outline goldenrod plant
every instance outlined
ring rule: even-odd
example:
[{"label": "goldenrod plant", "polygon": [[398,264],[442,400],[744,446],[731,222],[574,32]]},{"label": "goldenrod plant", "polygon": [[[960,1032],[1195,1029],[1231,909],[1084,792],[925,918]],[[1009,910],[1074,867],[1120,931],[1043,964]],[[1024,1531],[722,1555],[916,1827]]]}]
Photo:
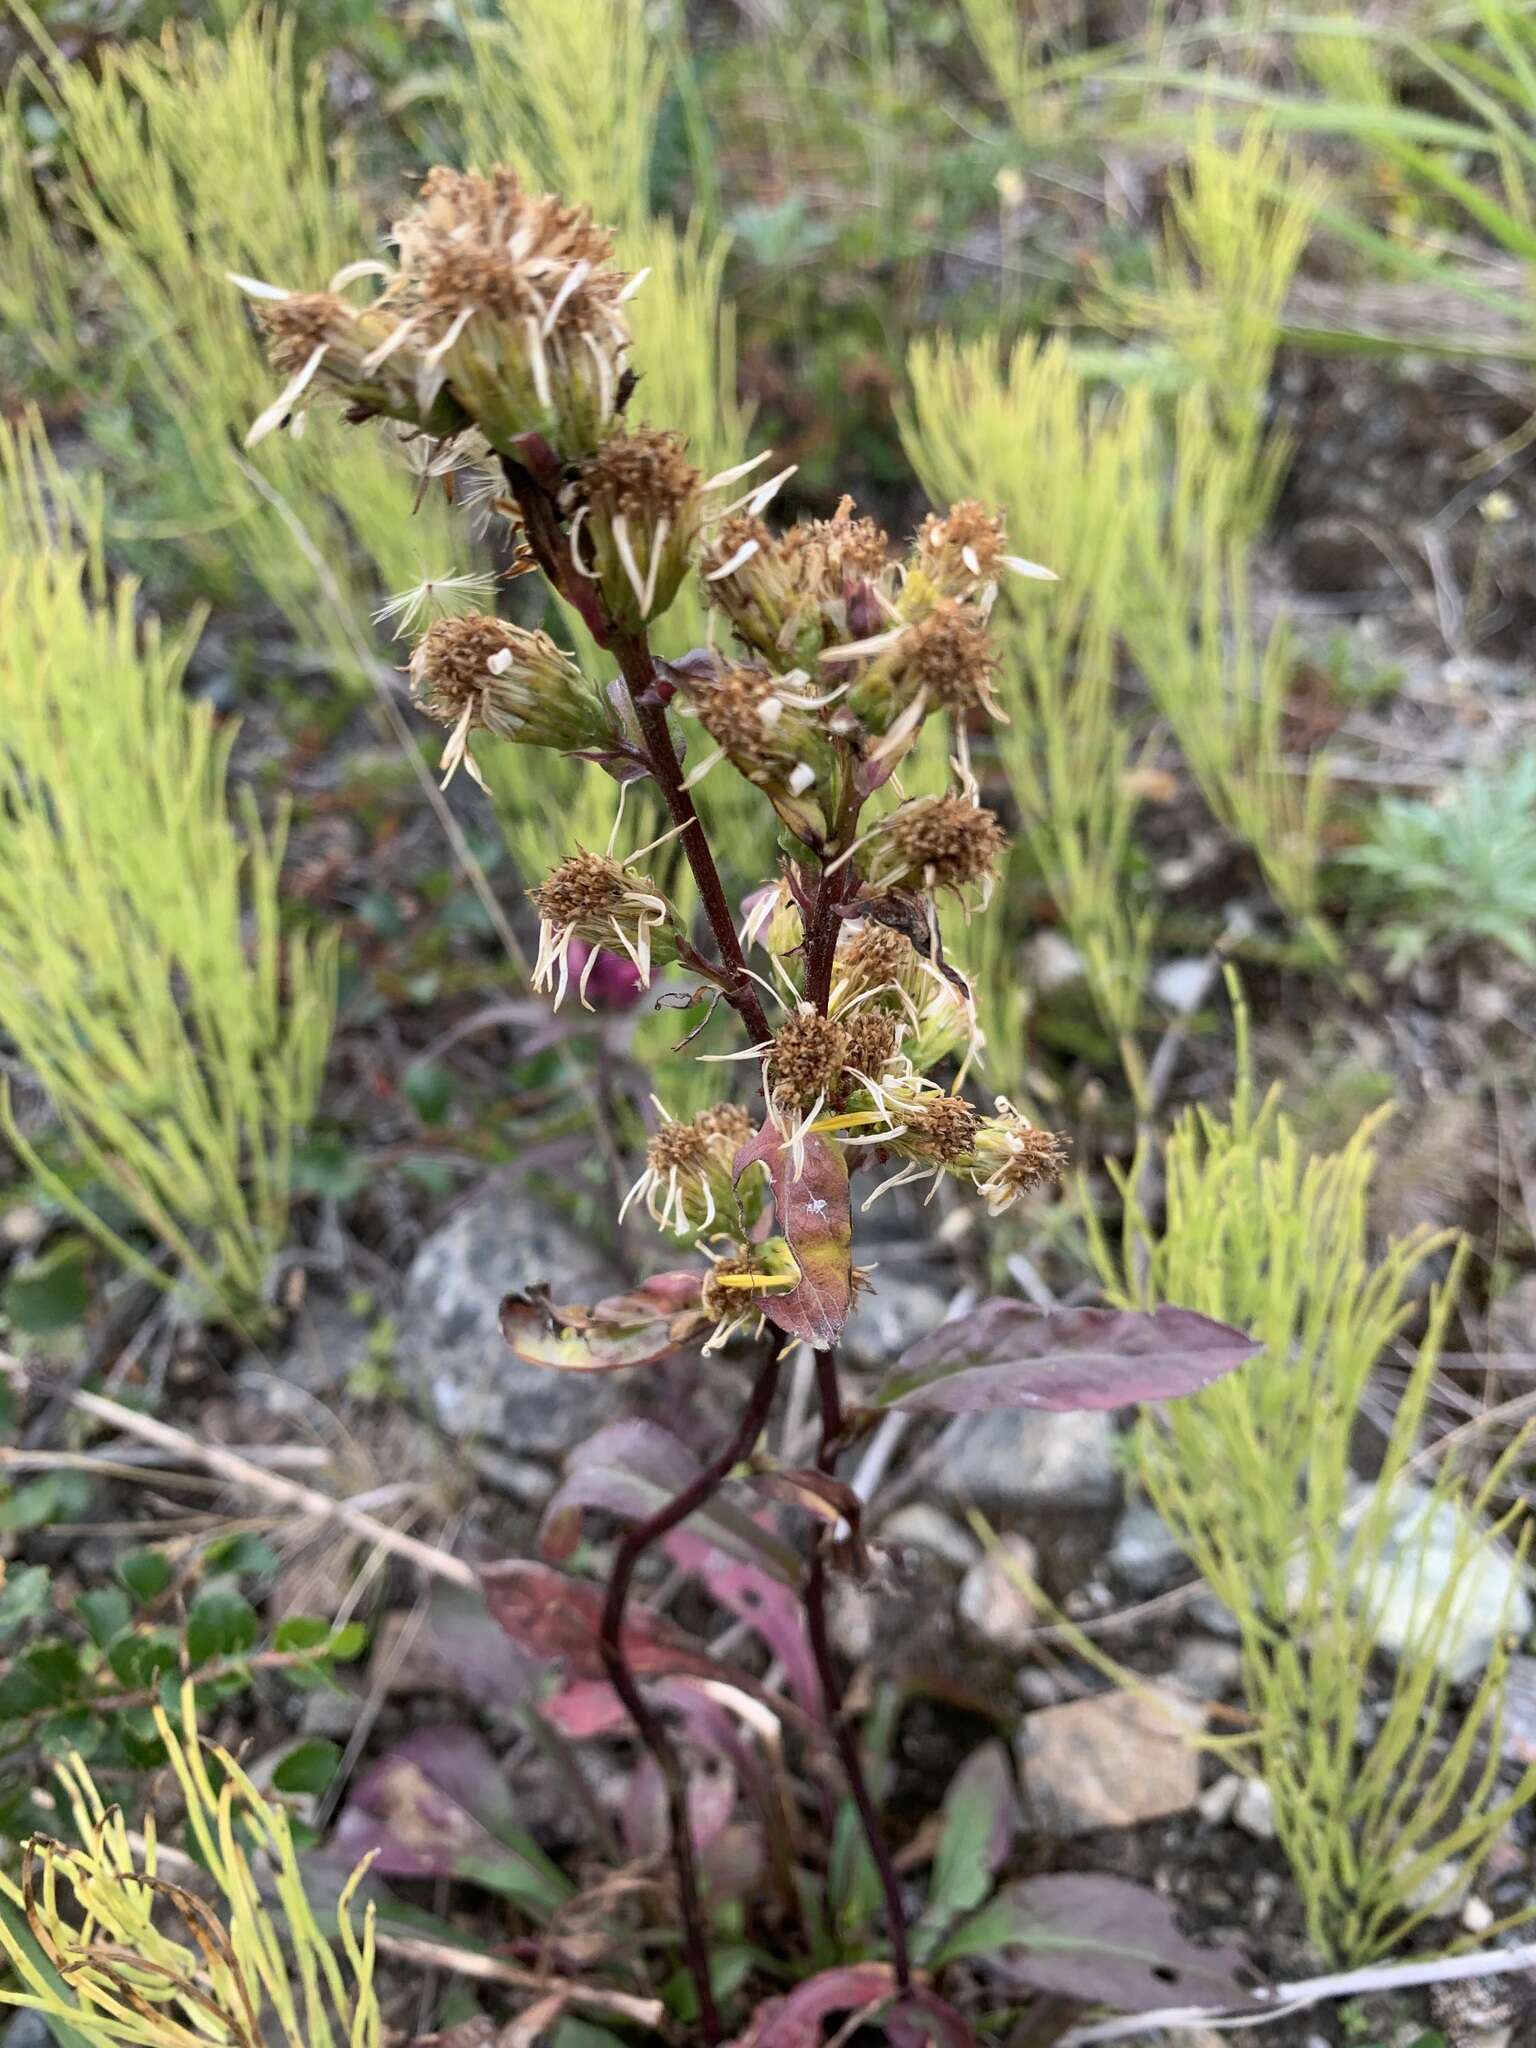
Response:
[{"label": "goldenrod plant", "polygon": [[[1095,1259],[1111,1301],[1146,1309],[1175,1298],[1250,1329],[1264,1352],[1242,1375],[1143,1418],[1135,1435],[1136,1471],[1149,1496],[1240,1629],[1244,1686],[1256,1731],[1233,1744],[1234,1762],[1263,1776],[1315,1943],[1340,1963],[1385,1957],[1471,1883],[1512,1815],[1536,1793],[1536,1768],[1502,1785],[1500,1726],[1511,1643],[1500,1638],[1483,1664],[1464,1611],[1493,1546],[1510,1537],[1522,1561],[1529,1535],[1496,1507],[1519,1440],[1477,1478],[1446,1457],[1426,1463],[1420,1439],[1463,1260],[1432,1290],[1406,1383],[1370,1486],[1355,1476],[1350,1457],[1372,1372],[1421,1312],[1421,1269],[1450,1239],[1416,1230],[1372,1257],[1368,1210],[1382,1110],[1366,1118],[1337,1152],[1309,1157],[1273,1093],[1259,1102],[1250,1083],[1245,1016],[1238,1008],[1238,1084],[1229,1115],[1188,1110],[1155,1155],[1149,1142],[1128,1168],[1111,1168],[1125,1207],[1117,1243],[1084,1204]],[[1381,1639],[1396,1650],[1384,1706],[1378,1707]],[[1428,1556],[1452,1532],[1443,1581],[1430,1574]],[[1156,1221],[1146,1192],[1155,1179],[1164,1191],[1164,1216]]]},{"label": "goldenrod plant", "polygon": [[[827,1627],[834,1526],[852,1497],[826,1487],[855,1428],[838,1371],[837,1342],[866,1274],[853,1264],[853,1176],[871,1170],[864,1209],[899,1184],[974,1194],[998,1216],[1059,1174],[1064,1145],[1002,1097],[985,1110],[962,1091],[976,1036],[969,988],[948,964],[943,927],[985,912],[1008,835],[978,795],[971,736],[1000,715],[989,623],[1004,578],[1039,579],[1034,565],[1011,553],[1002,516],[969,498],[927,519],[904,550],[852,506],[779,532],[764,518],[779,481],[756,458],[706,479],[668,426],[631,421],[629,307],[642,287],[587,209],[530,191],[510,168],[468,173],[438,167],[392,232],[395,260],[366,301],[306,290],[267,298],[263,319],[284,387],[270,412],[334,401],[439,440],[476,430],[495,451],[516,516],[510,540],[585,624],[594,655],[583,667],[531,629],[473,612],[432,623],[409,664],[420,709],[445,729],[448,774],[501,749],[555,751],[661,798],[668,825],[637,845],[633,817],[617,810],[604,846],[572,847],[530,894],[540,922],[536,988],[585,1002],[601,948],[626,958],[643,987],[664,967],[680,970],[678,1022],[728,1015],[742,1039],[724,1056],[751,1075],[750,1104],[724,1098],[685,1120],[663,1107],[627,1201],[699,1258],[591,1311],[526,1294],[503,1304],[502,1331],[520,1358],[551,1370],[648,1365],[696,1341],[711,1354],[744,1337],[756,1346],[729,1440],[689,1483],[623,1536],[606,1590],[517,1562],[487,1576],[487,1595],[510,1633],[548,1642],[549,1615],[613,1685],[664,1784],[680,1932],[703,2043],[725,2038],[679,1754],[639,1681],[626,1614],[636,1568],[648,1550],[717,1494],[763,1436],[787,1353],[799,1342],[814,1350],[820,1445],[798,1486],[845,1505],[817,1523],[798,1586],[828,1732],[849,1781],[885,1911],[892,1999],[903,2009],[938,2009],[913,1976],[904,1900],[875,1810]],[[725,879],[692,791],[711,776],[736,777],[781,837],[773,869]],[[991,1356],[1021,1304],[1001,1302],[940,1334],[967,1337],[1002,1375],[990,1405],[1025,1406],[1036,1394],[1017,1354]],[[866,815],[871,799],[892,788],[928,721],[945,725],[953,773],[944,787]],[[717,619],[714,641],[678,662],[658,658],[650,634],[694,576]],[[954,1358],[933,1369],[916,1346],[880,1398],[942,1409]],[[1122,1399],[1183,1390],[1179,1380],[1139,1381],[1133,1356],[1148,1334],[1138,1316],[1094,1340],[1126,1348]],[[1247,1358],[1247,1340],[1193,1318],[1200,1381]],[[1053,1405],[1092,1405],[1096,1395],[1058,1359],[1050,1367]],[[688,864],[700,914],[685,912],[661,862],[667,844]]]},{"label": "goldenrod plant", "polygon": [[0,576],[0,1028],[46,1091],[76,1164],[115,1195],[172,1257],[164,1268],[128,1243],[88,1198],[77,1169],[64,1174],[7,1105],[0,1114],[7,1139],[47,1191],[125,1261],[163,1281],[180,1277],[236,1318],[257,1314],[286,1234],[294,1147],[316,1105],[336,1004],[335,945],[282,936],[278,887],[286,817],[264,830],[248,793],[232,819],[225,786],[236,730],[187,697],[182,682],[200,622],[171,635],[137,616],[137,590],[127,580],[108,590],[96,526],[50,541],[46,461],[37,430],[0,434],[0,530],[12,544]]},{"label": "goldenrod plant", "polygon": [[[1081,960],[1089,990],[1137,1088],[1142,1074],[1136,1042],[1155,922],[1131,879],[1132,832],[1137,808],[1136,745],[1119,700],[1117,674],[1122,619],[1135,566],[1129,554],[1139,495],[1158,505],[1157,428],[1149,393],[1140,388],[1097,401],[1067,342],[1024,340],[1000,363],[993,341],[918,343],[910,358],[912,404],[903,424],[906,449],[930,496],[939,500],[971,485],[1003,507],[1022,552],[1049,559],[1060,580],[999,613],[1000,696],[1008,717],[992,734],[1038,865]],[[996,1000],[1009,1001],[1015,976],[1002,961]]]},{"label": "goldenrod plant", "polygon": [[[23,3],[17,6],[37,45],[36,86],[60,126],[58,205],[76,232],[55,235],[52,257],[36,252],[35,203],[8,210],[0,229],[7,276],[42,275],[39,311],[61,316],[77,276],[90,267],[104,274],[103,308],[115,397],[132,409],[136,433],[154,436],[183,495],[170,533],[114,503],[113,534],[122,540],[175,537],[183,557],[217,588],[236,570],[248,572],[308,647],[325,647],[344,673],[355,671],[355,630],[385,595],[470,565],[476,544],[461,528],[451,531],[440,491],[425,491],[386,447],[346,437],[338,422],[317,422],[314,439],[267,438],[247,456],[239,446],[266,390],[264,361],[247,306],[228,289],[227,272],[270,278],[331,276],[370,241],[370,220],[349,148],[325,134],[323,70],[297,65],[293,16],[253,6],[225,37],[200,27],[168,28],[161,40],[108,45],[91,66],[67,59]],[[250,481],[253,463],[282,503],[304,505],[303,521],[354,615],[350,628],[318,585],[313,563],[278,510]]]},{"label": "goldenrod plant", "polygon": [[83,1760],[72,1753],[56,1767],[57,1784],[76,1842],[34,1838],[24,1846],[21,1882],[0,1874],[0,1946],[14,1977],[0,1992],[0,2005],[35,2011],[66,2041],[102,2048],[380,2048],[384,2026],[375,1985],[374,1906],[354,1911],[365,1868],[355,1871],[336,1902],[337,1941],[324,1934],[306,1893],[287,1814],[263,1795],[233,1756],[198,1733],[192,1683],[182,1686],[178,1723],[158,1704],[153,1719],[182,1798],[200,1869],[182,1883],[166,1877],[153,1811],[136,1838],[119,1806],[107,1804]]}]

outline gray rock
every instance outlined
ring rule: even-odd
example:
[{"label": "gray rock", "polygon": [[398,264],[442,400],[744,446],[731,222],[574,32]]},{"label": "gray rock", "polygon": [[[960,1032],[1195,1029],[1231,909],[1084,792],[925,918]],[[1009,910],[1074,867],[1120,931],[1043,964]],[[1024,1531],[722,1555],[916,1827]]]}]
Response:
[{"label": "gray rock", "polygon": [[1112,1421],[1105,1412],[1055,1413],[1040,1411],[1015,1411],[968,1416],[937,1476],[937,1486],[950,1502],[1000,1513],[1071,1509],[1102,1509],[1118,1499],[1120,1483]]},{"label": "gray rock", "polygon": [[961,1570],[973,1565],[979,1554],[979,1545],[969,1531],[928,1503],[914,1500],[896,1511],[878,1525],[878,1542],[887,1548],[913,1548],[939,1558]]},{"label": "gray rock", "polygon": [[590,1302],[621,1289],[623,1284],[598,1251],[514,1176],[496,1175],[424,1242],[408,1271],[395,1351],[398,1371],[419,1393],[444,1431],[459,1439],[476,1439],[523,1454],[557,1456],[612,1415],[622,1398],[618,1375],[558,1373],[523,1364],[509,1350],[499,1334],[499,1302],[507,1292],[547,1283],[555,1301]]},{"label": "gray rock", "polygon": [[1025,949],[1025,969],[1029,985],[1040,995],[1046,995],[1081,982],[1084,974],[1084,963],[1081,955],[1063,935],[1048,928],[1036,934]]},{"label": "gray rock", "polygon": [[1139,1502],[1129,1507],[1121,1517],[1105,1561],[1112,1575],[1131,1591],[1144,1596],[1152,1596],[1176,1580],[1185,1562],[1184,1554],[1172,1531],[1152,1506]]},{"label": "gray rock", "polygon": [[1027,1647],[1038,1621],[1037,1609],[1009,1567],[1015,1567],[1032,1581],[1038,1578],[1039,1562],[1034,1546],[1022,1535],[1008,1534],[969,1567],[961,1584],[957,1606],[961,1620],[985,1646],[1006,1654],[1018,1654]]},{"label": "gray rock", "polygon": [[1152,976],[1151,987],[1156,998],[1177,1015],[1189,1015],[1204,1001],[1216,980],[1216,974],[1211,961],[1205,957],[1185,957],[1170,960],[1159,966]]},{"label": "gray rock", "polygon": [[888,1365],[919,1338],[925,1336],[943,1322],[954,1290],[941,1276],[916,1270],[904,1274],[884,1268],[875,1274],[872,1288],[860,1297],[841,1335],[840,1356],[843,1365],[858,1370],[871,1370]]},{"label": "gray rock", "polygon": [[1171,1675],[1179,1687],[1197,1699],[1216,1700],[1237,1689],[1241,1676],[1241,1653],[1235,1645],[1206,1636],[1191,1636],[1180,1644],[1175,1657]]},{"label": "gray rock", "polygon": [[1485,1534],[1454,1500],[1435,1501],[1429,1489],[1407,1482],[1396,1489],[1393,1518],[1378,1563],[1356,1594],[1364,1612],[1370,1616],[1375,1642],[1389,1653],[1400,1654],[1431,1634],[1436,1606],[1449,1587],[1455,1586],[1455,1608],[1435,1645],[1436,1660],[1450,1678],[1460,1683],[1477,1677],[1487,1665],[1496,1641],[1504,1634],[1527,1635],[1532,1625],[1532,1603],[1514,1556],[1485,1539]]}]

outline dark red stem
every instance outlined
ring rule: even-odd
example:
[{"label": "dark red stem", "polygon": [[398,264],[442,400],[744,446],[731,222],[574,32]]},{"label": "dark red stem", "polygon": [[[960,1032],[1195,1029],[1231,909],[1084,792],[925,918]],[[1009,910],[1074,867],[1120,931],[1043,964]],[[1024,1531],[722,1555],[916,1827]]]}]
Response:
[{"label": "dark red stem", "polygon": [[766,1422],[778,1383],[780,1363],[776,1336],[729,1442],[692,1482],[652,1517],[629,1530],[619,1545],[607,1588],[599,1635],[599,1651],[608,1677],[661,1773],[667,1797],[671,1846],[677,1878],[685,1954],[697,1990],[704,2040],[713,2048],[724,2037],[709,1975],[708,1925],[700,1897],[683,1764],[667,1728],[646,1697],[628,1661],[623,1638],[624,1615],[635,1570],[645,1553],[709,1500],[756,1441]]},{"label": "dark red stem", "polygon": [[[911,1967],[899,1881],[865,1774],[856,1736],[847,1717],[842,1683],[829,1637],[826,1608],[826,1571],[821,1540],[812,1551],[804,1597],[811,1648],[825,1702],[829,1729],[852,1794],[885,1901],[890,1937],[893,1969],[899,1989],[905,1993],[911,1988]],[[831,1474],[844,1427],[835,1355],[831,1350],[816,1352],[816,1376],[821,1419],[821,1439],[817,1460],[818,1470]]]}]

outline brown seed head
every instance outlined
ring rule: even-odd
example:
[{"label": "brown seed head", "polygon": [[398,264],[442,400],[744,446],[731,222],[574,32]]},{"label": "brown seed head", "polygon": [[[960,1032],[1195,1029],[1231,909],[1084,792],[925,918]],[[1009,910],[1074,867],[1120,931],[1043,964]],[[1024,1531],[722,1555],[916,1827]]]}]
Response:
[{"label": "brown seed head", "polygon": [[633,890],[654,891],[649,879],[632,876],[616,861],[581,850],[560,863],[540,886],[528,892],[542,918],[554,926],[576,926],[618,915]]},{"label": "brown seed head", "polygon": [[866,1003],[846,1019],[845,1028],[848,1051],[846,1064],[850,1069],[877,1079],[898,1050],[899,1032],[896,1017],[890,1012]]},{"label": "brown seed head", "polygon": [[518,656],[521,642],[531,637],[489,614],[467,614],[434,621],[417,645],[411,664],[418,702],[428,714],[450,724],[457,719],[467,699],[479,696],[495,678],[488,662],[498,655]]},{"label": "brown seed head", "polygon": [[722,1104],[689,1120],[662,1123],[647,1144],[647,1163],[661,1173],[703,1173],[713,1164],[722,1164],[728,1169],[737,1150],[751,1136],[753,1127],[747,1113],[736,1105]]},{"label": "brown seed head", "polygon": [[946,597],[912,626],[899,645],[897,655],[904,685],[924,691],[930,702],[960,713],[991,702],[990,680],[995,664],[984,619],[976,610]]},{"label": "brown seed head", "polygon": [[721,1283],[729,1277],[757,1276],[761,1270],[760,1262],[752,1253],[741,1253],[716,1260],[703,1278],[700,1298],[702,1310],[717,1321],[733,1320],[751,1309],[756,1298],[755,1291],[726,1286]]},{"label": "brown seed head", "polygon": [[559,321],[573,331],[606,318],[624,284],[623,274],[612,267],[613,236],[596,225],[589,209],[566,206],[555,196],[527,194],[512,171],[501,167],[486,175],[438,166],[427,173],[416,207],[394,226],[401,268],[425,310],[451,316],[469,303],[500,320],[546,319],[556,296],[580,266],[585,266],[562,304]]},{"label": "brown seed head", "polygon": [[903,934],[889,927],[871,921],[845,939],[838,947],[836,958],[837,971],[857,990],[896,984],[917,965],[915,949]]},{"label": "brown seed head", "polygon": [[804,1109],[834,1088],[849,1058],[848,1036],[842,1025],[804,1006],[779,1027],[767,1057],[767,1078],[776,1103],[784,1101]]},{"label": "brown seed head", "polygon": [[685,508],[692,502],[701,480],[699,473],[685,457],[678,434],[646,427],[632,433],[613,434],[581,467],[581,492],[595,512],[654,524],[665,518],[675,529]]},{"label": "brown seed head", "polygon": [[871,880],[887,881],[918,874],[926,887],[956,890],[991,878],[1007,839],[994,813],[961,795],[914,799],[901,805],[884,820],[870,865]]},{"label": "brown seed head", "polygon": [[930,514],[922,524],[917,537],[918,564],[938,588],[951,593],[973,589],[977,583],[996,581],[1008,546],[1002,515],[976,500],[964,500],[952,505],[945,514]]},{"label": "brown seed head", "polygon": [[749,776],[782,759],[786,751],[782,735],[785,713],[779,678],[769,670],[741,664],[722,671],[693,696],[702,724],[735,765]]},{"label": "brown seed head", "polygon": [[972,1150],[981,1120],[980,1113],[964,1098],[938,1095],[929,1097],[901,1113],[911,1140],[920,1145],[925,1155],[941,1163],[949,1163]]},{"label": "brown seed head", "polygon": [[845,495],[832,519],[802,522],[788,529],[779,543],[782,558],[803,590],[840,598],[847,583],[877,578],[889,563],[889,537],[872,519],[854,516],[853,500]]},{"label": "brown seed head", "polygon": [[729,1154],[731,1159],[753,1134],[755,1126],[746,1110],[738,1105],[723,1103],[702,1112],[692,1121],[712,1147]]},{"label": "brown seed head", "polygon": [[287,375],[300,369],[319,346],[332,344],[349,330],[356,317],[352,308],[331,293],[294,293],[282,299],[259,304],[255,314],[267,342],[269,357],[275,369]]}]

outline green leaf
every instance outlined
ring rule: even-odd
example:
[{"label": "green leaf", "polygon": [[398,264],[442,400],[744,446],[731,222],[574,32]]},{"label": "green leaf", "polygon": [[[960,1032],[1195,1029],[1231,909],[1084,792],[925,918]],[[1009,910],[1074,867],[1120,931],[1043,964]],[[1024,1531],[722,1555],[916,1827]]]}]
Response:
[{"label": "green leaf", "polygon": [[75,1233],[60,1237],[41,1254],[17,1262],[0,1296],[0,1308],[19,1332],[35,1336],[55,1334],[81,1321],[90,1306],[91,1296],[88,1275],[88,1263],[92,1247],[89,1240]]},{"label": "green leaf", "polygon": [[188,1656],[194,1667],[216,1658],[242,1655],[254,1647],[261,1634],[260,1622],[254,1609],[232,1585],[216,1582],[205,1587],[194,1602],[187,1617],[186,1642]]},{"label": "green leaf", "polygon": [[177,1670],[179,1663],[179,1643],[174,1633],[166,1629],[157,1629],[119,1636],[107,1649],[107,1663],[125,1689],[136,1691],[151,1685],[159,1673]]},{"label": "green leaf", "polygon": [[44,1690],[50,1703],[62,1704],[78,1691],[81,1679],[79,1652],[75,1644],[61,1639],[48,1638],[33,1645],[22,1654],[20,1665]]},{"label": "green leaf", "polygon": [[129,1552],[117,1562],[116,1570],[119,1580],[136,1602],[142,1605],[152,1601],[165,1591],[173,1575],[173,1567],[170,1559],[164,1552],[152,1549],[139,1549]]},{"label": "green leaf", "polygon": [[333,1631],[331,1623],[319,1617],[299,1615],[288,1617],[276,1625],[273,1637],[274,1648],[279,1652],[288,1653],[312,1650],[329,1641]]},{"label": "green leaf", "polygon": [[118,1587],[104,1587],[86,1591],[74,1602],[74,1612],[98,1647],[105,1649],[129,1626],[131,1619],[131,1604],[126,1594]]},{"label": "green leaf", "polygon": [[51,1576],[46,1567],[32,1566],[8,1572],[0,1596],[0,1641],[14,1633],[19,1628],[48,1611]]},{"label": "green leaf", "polygon": [[280,1761],[273,1774],[273,1786],[280,1792],[296,1794],[319,1794],[325,1790],[334,1775],[341,1753],[338,1744],[321,1737],[303,1742]]},{"label": "green leaf", "polygon": [[88,1760],[99,1748],[107,1732],[106,1723],[100,1716],[83,1707],[62,1713],[46,1722],[39,1734],[39,1746],[46,1755],[64,1758],[74,1753]]},{"label": "green leaf", "polygon": [[455,1081],[450,1071],[435,1061],[422,1060],[415,1063],[406,1072],[402,1081],[402,1090],[421,1121],[430,1126],[440,1125],[446,1117],[455,1095]]},{"label": "green leaf", "polygon": [[0,1530],[22,1531],[43,1527],[56,1522],[78,1519],[89,1505],[91,1483],[79,1472],[49,1473],[16,1489],[0,1502]]},{"label": "green leaf", "polygon": [[274,1547],[265,1537],[248,1532],[223,1539],[208,1546],[203,1553],[205,1563],[210,1571],[233,1576],[247,1575],[265,1579],[274,1577],[280,1569],[281,1561]]}]

